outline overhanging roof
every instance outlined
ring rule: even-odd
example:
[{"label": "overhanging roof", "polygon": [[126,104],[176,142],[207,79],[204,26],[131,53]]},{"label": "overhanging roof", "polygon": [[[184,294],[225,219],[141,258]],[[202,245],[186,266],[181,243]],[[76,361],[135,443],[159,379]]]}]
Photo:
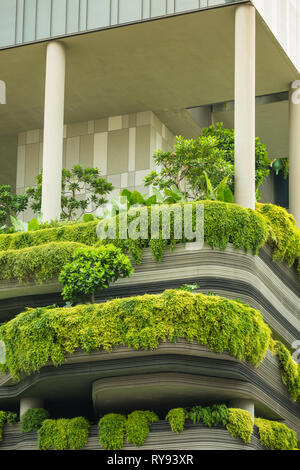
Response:
[{"label": "overhanging roof", "polygon": [[[169,112],[172,130],[177,131],[186,117],[183,110],[188,107],[232,100],[234,93],[234,19],[235,5],[213,10],[203,11],[88,34],[64,39],[67,50],[67,66],[65,119],[67,123],[146,110],[165,114],[167,122]],[[0,107],[0,135],[16,134],[21,131],[43,127],[43,110],[46,44],[42,43],[0,51],[0,75],[7,85],[7,105]],[[286,91],[290,82],[297,78],[298,72],[257,13],[257,95]]]}]

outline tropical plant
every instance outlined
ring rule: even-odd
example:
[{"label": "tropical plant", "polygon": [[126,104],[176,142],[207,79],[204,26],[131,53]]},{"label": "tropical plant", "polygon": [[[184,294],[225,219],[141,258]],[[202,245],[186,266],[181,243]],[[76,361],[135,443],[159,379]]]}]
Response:
[{"label": "tropical plant", "polygon": [[15,216],[20,213],[27,209],[28,203],[28,195],[17,195],[12,193],[12,189],[10,185],[0,185],[0,225],[2,224],[4,225],[3,230],[7,228],[7,225],[10,221],[10,216]]},{"label": "tropical plant", "polygon": [[[216,124],[216,126],[211,126],[207,128],[204,128],[202,133],[204,137],[211,137],[217,139],[217,148],[224,152],[226,161],[234,166],[234,143],[235,139],[234,134],[234,129],[229,129],[225,128],[222,122]],[[271,165],[271,161],[269,160],[266,146],[262,143],[258,137],[255,140],[255,142],[256,180],[257,199],[259,200],[260,196],[258,189],[269,174]],[[234,191],[234,179],[233,177],[229,185],[231,190]]]},{"label": "tropical plant", "polygon": [[146,186],[152,185],[160,190],[169,190],[175,187],[183,195],[185,199],[193,200],[208,199],[216,199],[219,192],[224,197],[224,188],[231,185],[234,172],[234,165],[228,158],[224,150],[218,148],[218,141],[215,137],[207,136],[201,136],[196,139],[185,139],[181,136],[177,136],[173,152],[163,152],[159,149],[154,155],[154,160],[157,166],[161,168],[160,172],[154,171],[147,176],[144,181]]},{"label": "tropical plant", "polygon": [[40,216],[37,218],[35,218],[28,222],[23,221],[12,216],[10,216],[10,219],[15,232],[22,232],[35,231],[40,229],[40,225],[41,221]]},{"label": "tropical plant", "polygon": [[102,245],[98,248],[82,247],[75,250],[73,254],[73,261],[64,267],[60,275],[59,280],[63,285],[62,295],[64,299],[74,302],[84,299],[90,298],[93,304],[95,300],[95,293],[109,287],[109,284],[120,278],[129,277],[133,272],[133,268],[129,259],[120,249],[110,243],[109,245]]},{"label": "tropical plant", "polygon": [[42,408],[35,408],[33,409],[28,409],[23,415],[21,419],[21,426],[22,432],[27,432],[36,431],[41,427],[43,422],[47,419],[49,418],[49,412],[46,410]]},{"label": "tropical plant", "polygon": [[[84,214],[93,212],[100,206],[108,202],[104,196],[111,192],[113,188],[112,184],[100,177],[100,171],[96,168],[85,168],[80,165],[76,165],[70,170],[63,169],[62,173],[61,220],[69,220],[78,219]],[[36,178],[37,187],[31,187],[26,190],[26,196],[30,201],[30,206],[36,214],[41,212],[42,186],[42,171]]]}]

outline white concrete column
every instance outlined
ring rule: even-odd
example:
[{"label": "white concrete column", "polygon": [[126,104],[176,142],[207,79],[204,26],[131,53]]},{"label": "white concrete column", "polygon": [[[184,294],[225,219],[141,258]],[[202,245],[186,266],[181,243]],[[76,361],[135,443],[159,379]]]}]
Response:
[{"label": "white concrete column", "polygon": [[241,5],[236,8],[235,29],[235,202],[241,206],[254,209],[255,207],[255,56],[256,31],[255,16],[255,9],[253,5]]},{"label": "white concrete column", "polygon": [[292,214],[295,218],[298,226],[300,229],[300,81],[298,80],[292,83],[290,90],[289,123],[289,207]]},{"label": "white concrete column", "polygon": [[22,398],[20,401],[20,419],[28,409],[41,408],[45,407],[44,406],[44,403],[42,399],[38,398]]},{"label": "white concrete column", "polygon": [[63,141],[64,109],[65,83],[65,50],[63,45],[57,41],[48,43],[47,50],[46,69],[45,92],[44,121],[43,167],[42,202],[42,206],[41,210],[44,221],[49,221],[60,217],[61,209],[61,183],[62,175]]},{"label": "white concrete column", "polygon": [[231,408],[236,408],[244,410],[249,412],[252,417],[253,421],[254,420],[255,414],[255,406],[253,401],[248,399],[243,399],[237,398],[239,399],[234,399],[230,401],[229,406]]}]

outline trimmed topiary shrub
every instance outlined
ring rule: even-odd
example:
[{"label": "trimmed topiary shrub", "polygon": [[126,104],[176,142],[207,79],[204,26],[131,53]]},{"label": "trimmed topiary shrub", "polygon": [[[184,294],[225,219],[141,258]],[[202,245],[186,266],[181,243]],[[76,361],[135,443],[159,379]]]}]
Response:
[{"label": "trimmed topiary shrub", "polygon": [[126,434],[128,443],[133,443],[137,447],[142,446],[145,442],[150,430],[150,425],[154,422],[159,420],[158,416],[154,412],[148,411],[134,411],[128,415],[126,423]]},{"label": "trimmed topiary shrub", "polygon": [[129,277],[133,272],[130,260],[120,249],[113,245],[102,246],[98,248],[84,247],[77,248],[72,255],[72,260],[69,264],[65,265],[59,277],[59,281],[64,285],[62,295],[64,299],[74,302],[87,299],[90,296],[93,304],[95,301],[95,293],[109,287],[110,283],[114,282],[121,278]]},{"label": "trimmed topiary shrub", "polygon": [[169,341],[175,343],[181,338],[191,342],[195,341],[217,352],[228,351],[232,356],[256,366],[263,360],[271,340],[271,332],[260,313],[246,305],[220,297],[189,293],[181,290],[168,290],[161,294],[112,300],[101,304],[89,305],[81,305],[71,308],[44,308],[30,309],[0,327],[0,339],[4,342],[6,349],[6,365],[0,365],[2,371],[9,371],[17,379],[21,373],[30,374],[39,370],[49,362],[57,366],[63,363],[67,354],[71,354],[78,350],[89,352],[103,349],[109,351],[116,347],[123,345],[137,349],[151,350],[156,349],[161,341]]},{"label": "trimmed topiary shrub", "polygon": [[44,421],[49,418],[49,412],[46,410],[42,408],[36,408],[34,409],[28,409],[24,414],[21,419],[21,426],[22,432],[26,432],[37,431],[42,425],[43,421]]},{"label": "trimmed topiary shrub", "polygon": [[229,408],[228,421],[226,427],[227,429],[233,437],[238,437],[242,439],[245,443],[249,443],[251,441],[251,437],[253,433],[253,421],[252,417],[249,412],[245,410]]},{"label": "trimmed topiary shrub", "polygon": [[123,447],[126,430],[126,419],[124,415],[112,413],[104,416],[100,419],[98,424],[100,445],[101,444],[105,450],[118,450]]},{"label": "trimmed topiary shrub", "polygon": [[16,280],[20,283],[25,283],[31,281],[35,281],[41,283],[58,277],[58,276],[65,264],[71,261],[74,250],[82,246],[84,246],[78,243],[71,242],[67,243],[50,243],[21,250],[10,250],[0,252],[0,280]]},{"label": "trimmed topiary shrub", "polygon": [[79,418],[67,419],[59,419],[55,420],[51,419],[47,419],[43,421],[42,425],[38,431],[38,450],[47,450],[51,449],[58,450],[65,450],[69,449],[74,450],[79,450],[86,446],[88,438],[89,428],[89,423],[84,417],[77,417]]},{"label": "trimmed topiary shrub", "polygon": [[255,418],[255,426],[257,426],[260,440],[263,446],[271,450],[292,450],[296,449],[297,445],[297,436],[296,432],[288,428],[285,424],[277,422],[267,420],[259,418]]},{"label": "trimmed topiary shrub", "polygon": [[172,432],[178,433],[183,431],[184,429],[185,419],[189,416],[184,408],[176,408],[169,411],[165,419],[169,422]]}]

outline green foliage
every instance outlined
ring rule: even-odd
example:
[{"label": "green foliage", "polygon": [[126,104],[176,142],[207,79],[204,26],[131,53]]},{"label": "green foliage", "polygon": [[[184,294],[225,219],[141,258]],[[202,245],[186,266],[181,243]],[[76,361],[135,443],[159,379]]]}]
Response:
[{"label": "green foliage", "polygon": [[159,420],[158,416],[154,412],[148,411],[134,411],[128,415],[126,423],[126,434],[128,443],[133,443],[137,447],[142,446],[145,442],[150,430],[150,425],[154,422]]},{"label": "green foliage", "polygon": [[16,195],[12,193],[11,186],[7,185],[0,185],[0,225],[7,224],[10,220],[10,216],[14,216],[24,211],[27,207],[28,203],[28,199],[26,195]]},{"label": "green foliage", "polygon": [[[98,221],[93,221],[88,223],[77,223],[79,224],[72,223],[46,228],[37,231],[18,233],[0,235],[0,251],[10,250],[8,249],[17,250],[34,246],[37,246],[53,242],[78,242],[90,246],[95,244],[98,240],[96,232]],[[52,225],[54,224],[46,224],[46,226]]]},{"label": "green foliage", "polygon": [[209,296],[176,290],[168,290],[161,294],[112,300],[101,304],[91,305],[81,305],[71,308],[45,308],[29,309],[0,327],[0,339],[4,342],[6,349],[6,365],[0,365],[0,370],[9,371],[17,379],[20,373],[30,374],[39,370],[49,362],[57,366],[62,364],[67,354],[71,354],[80,349],[88,353],[102,348],[107,351],[122,345],[138,349],[151,350],[156,349],[161,341],[169,341],[175,343],[181,338],[191,342],[196,341],[217,352],[228,351],[232,356],[256,366],[263,360],[271,339],[271,332],[258,311],[237,302],[216,296]]},{"label": "green foliage", "polygon": [[273,259],[279,261],[285,261],[290,267],[296,262],[298,269],[299,277],[300,275],[300,231],[296,224],[295,219],[283,208],[269,204],[257,204],[256,211],[263,215],[269,226],[269,241],[272,247],[273,253]]},{"label": "green foliage", "polygon": [[72,260],[69,264],[65,265],[60,275],[59,280],[63,285],[62,295],[64,299],[74,302],[91,296],[94,302],[94,294],[104,289],[109,287],[110,283],[114,282],[120,278],[129,277],[133,272],[130,260],[121,250],[114,245],[110,244],[105,246],[103,245],[98,248],[84,247],[77,248],[72,255]]},{"label": "green foliage", "polygon": [[226,427],[227,429],[233,437],[238,437],[242,439],[245,443],[249,443],[251,441],[251,437],[253,433],[253,421],[252,417],[248,411],[239,409],[229,408],[228,421]]},{"label": "green foliage", "polygon": [[0,443],[2,440],[3,430],[3,426],[6,424],[12,424],[16,422],[17,422],[18,418],[17,414],[10,412],[0,411]]},{"label": "green foliage", "polygon": [[188,416],[186,410],[183,408],[174,408],[176,409],[171,409],[167,414],[165,419],[169,422],[172,432],[178,433],[183,431],[184,429],[185,420]]},{"label": "green foliage", "polygon": [[15,232],[20,232],[35,231],[40,229],[40,223],[38,219],[36,218],[33,219],[29,222],[25,222],[10,215],[10,219]]},{"label": "green foliage", "polygon": [[286,386],[289,391],[292,400],[296,401],[300,399],[300,364],[297,364],[293,359],[291,354],[285,346],[280,342],[275,342],[275,351],[278,356],[282,381]]},{"label": "green foliage", "polygon": [[[80,165],[76,165],[70,170],[62,169],[62,190],[61,205],[62,209],[61,216],[61,220],[70,220],[79,218],[84,214],[88,212],[92,212],[100,206],[108,202],[103,196],[109,193],[113,188],[112,184],[100,177],[100,171],[96,168],[84,168]],[[42,171],[36,178],[36,187],[27,188],[26,196],[31,199],[31,207],[35,213],[40,213],[41,209],[42,189]],[[84,198],[80,197],[83,192]]]},{"label": "green foliage", "polygon": [[260,440],[263,445],[267,448],[271,450],[292,450],[296,449],[297,445],[297,436],[296,432],[288,428],[285,424],[277,422],[267,420],[259,418],[255,418],[255,426],[257,426]]},{"label": "green foliage", "polygon": [[223,425],[224,427],[228,423],[229,411],[226,405],[213,405],[212,407],[208,407],[196,406],[191,409],[189,413],[189,418],[195,423],[203,422],[207,426],[211,428],[213,426],[218,426]]},{"label": "green foliage", "polygon": [[89,422],[83,416],[71,419],[59,419],[57,420],[47,419],[43,421],[42,425],[38,431],[38,450],[47,450],[51,449],[58,450],[65,450],[69,449],[74,450],[79,450],[85,447],[87,443],[89,430]]},{"label": "green foliage", "polygon": [[100,419],[98,424],[99,432],[99,439],[101,444],[105,450],[118,450],[123,447],[126,430],[126,419],[124,415],[112,413],[104,416]]},{"label": "green foliage", "polygon": [[[204,205],[204,238],[207,244],[214,249],[218,248],[224,251],[230,242],[237,249],[243,249],[247,252],[251,250],[256,255],[260,247],[265,244],[269,236],[269,231],[267,223],[262,215],[250,209],[246,209],[234,204],[211,201],[202,201],[204,202],[190,204],[192,215],[192,226],[196,231],[196,209],[200,203]],[[115,237],[109,239],[109,235],[116,222],[116,233],[119,234],[119,225],[120,217],[100,222],[103,232],[107,229],[107,237],[104,243],[113,243],[121,247],[124,251],[128,251],[136,263],[141,262],[141,258],[142,252],[145,247],[149,246],[156,260],[161,261],[163,255],[169,243],[171,250],[176,243],[183,242],[192,241],[196,238],[195,236],[191,239],[186,239],[183,229],[181,239],[176,239],[174,233],[174,228],[182,226],[184,219],[184,204],[172,205],[173,214],[171,211],[170,222],[170,241],[162,239],[162,223],[160,223],[159,235],[159,239],[155,239],[151,238],[151,216],[155,213],[148,208],[143,209],[148,212],[148,238],[144,239],[138,236],[136,240],[128,239],[116,240]],[[156,213],[167,214],[170,210],[170,206],[165,205],[155,208]],[[137,220],[137,214],[129,211],[127,215],[128,221],[128,226],[133,221]]]},{"label": "green foliage", "polygon": [[226,183],[231,184],[234,172],[233,165],[226,156],[225,152],[218,147],[218,140],[210,136],[201,136],[196,139],[187,139],[177,136],[173,152],[163,152],[159,149],[154,155],[154,160],[157,166],[162,170],[158,173],[155,171],[145,178],[145,186],[152,185],[160,189],[170,189],[174,186],[184,195],[185,199],[203,199],[216,198],[218,191],[214,193],[208,186],[207,181],[214,188],[226,179]]},{"label": "green foliage", "polygon": [[34,409],[28,409],[24,414],[21,419],[21,426],[22,432],[26,432],[37,431],[42,425],[43,421],[44,421],[49,418],[49,412],[46,410],[42,408],[36,408]]},{"label": "green foliage", "polygon": [[[203,129],[203,136],[208,137],[212,137],[217,140],[217,147],[225,153],[227,161],[234,165],[234,129],[227,129],[223,127],[223,123],[217,123],[216,128],[215,126],[211,126],[207,128]],[[258,189],[269,174],[270,170],[271,162],[268,157],[267,149],[265,145],[261,143],[259,138],[255,138],[255,149],[256,171],[256,189]],[[234,182],[233,178],[231,188],[233,191]],[[259,197],[259,192],[257,192],[257,196]]]},{"label": "green foliage", "polygon": [[60,242],[58,243],[50,243],[23,249],[24,250],[16,250],[0,251],[0,279],[5,280],[17,280],[21,283],[25,283],[31,281],[36,281],[41,283],[45,281],[57,278],[65,264],[71,261],[74,250],[83,245],[72,242],[67,243]]}]

